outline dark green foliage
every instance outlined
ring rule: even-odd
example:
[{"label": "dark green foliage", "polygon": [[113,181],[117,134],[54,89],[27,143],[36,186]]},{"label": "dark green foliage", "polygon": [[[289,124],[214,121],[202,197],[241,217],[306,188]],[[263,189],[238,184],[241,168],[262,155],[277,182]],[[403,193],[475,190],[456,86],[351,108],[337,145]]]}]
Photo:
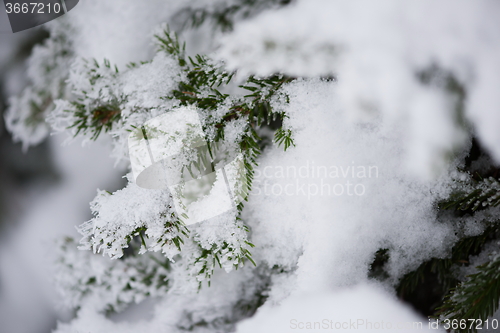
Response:
[{"label": "dark green foliage", "polygon": [[[189,230],[183,221],[182,217],[178,217],[175,213],[171,213],[170,219],[166,218],[165,227],[168,233],[172,234],[175,232],[176,236],[172,238],[167,238],[163,240],[160,238],[158,241],[162,247],[166,244],[173,243],[180,252],[181,248],[181,244],[185,244],[184,243],[183,237],[189,237]],[[163,218],[167,216],[162,215]]]},{"label": "dark green foliage", "polygon": [[496,179],[491,177],[478,181],[472,180],[472,184],[467,184],[465,189],[459,191],[453,194],[447,201],[440,204],[440,209],[453,209],[472,212],[489,207],[497,207],[500,203],[500,182]]},{"label": "dark green foliage", "polygon": [[[405,275],[400,281],[396,289],[400,298],[410,303],[424,315],[464,322],[470,319],[485,319],[492,315],[497,308],[500,298],[500,279],[498,257],[476,268],[476,272],[465,279],[459,274],[461,270],[471,266],[470,257],[482,254],[487,244],[500,241],[500,231],[499,218],[495,216],[495,207],[499,205],[499,180],[500,170],[491,163],[491,159],[476,139],[472,141],[472,145],[460,171],[471,175],[465,180],[455,180],[453,186],[454,190],[448,198],[436,204],[439,211],[439,219],[451,223],[455,223],[454,227],[457,240],[448,257],[442,258],[433,258],[423,263],[415,270]],[[425,83],[444,88],[462,98],[466,95],[454,78],[436,67],[421,73],[421,80]],[[389,277],[384,268],[391,250],[382,249],[377,252],[368,277],[383,280]],[[463,219],[474,219],[475,214],[482,214],[476,221],[482,225],[483,232],[477,236],[467,237],[463,229]],[[467,329],[456,328],[458,332],[472,331],[470,324]],[[484,213],[477,212],[484,209]]]},{"label": "dark green foliage", "polygon": [[[99,100],[88,103],[93,99],[88,97],[89,92],[82,91],[83,96],[70,103],[73,108],[64,110],[64,111],[72,114],[73,122],[68,128],[72,128],[76,129],[75,136],[82,134],[91,134],[91,140],[96,140],[102,132],[107,132],[113,129],[113,125],[121,119],[121,109],[120,105],[123,101],[122,96],[108,96],[103,100]],[[91,86],[94,86],[100,80],[109,78],[102,76],[100,69],[105,69],[110,74],[110,78],[115,78],[119,72],[117,66],[112,66],[108,59],[104,59],[102,67],[95,59],[92,64],[85,62],[87,71],[85,74]]]},{"label": "dark green foliage", "polygon": [[384,269],[385,264],[388,262],[389,258],[389,249],[385,248],[383,249],[379,249],[375,254],[374,259],[370,266],[370,269],[368,273],[368,277],[374,279],[380,280],[381,281],[385,280],[388,276],[387,272]]},{"label": "dark green foliage", "polygon": [[[89,79],[91,84],[95,84],[98,80],[102,78],[102,75],[97,72],[100,67],[99,63],[94,58],[93,65],[88,72]],[[109,70],[114,70],[115,74],[119,72],[117,67],[116,66],[112,66],[109,60],[104,58],[103,63],[103,67]]]},{"label": "dark green foliage", "polygon": [[178,88],[172,92],[174,98],[180,101],[181,105],[193,104],[202,109],[209,110],[214,110],[230,96],[227,94],[223,94],[217,89],[224,84],[228,84],[231,80],[234,73],[227,73],[218,68],[214,65],[210,64],[208,58],[197,54],[194,59],[189,56],[187,65],[184,66],[187,76],[187,82],[181,82]]},{"label": "dark green foliage", "polygon": [[[424,263],[416,270],[404,276],[397,289],[398,293],[401,298],[410,302],[426,315],[439,315],[442,319],[459,320],[478,319],[485,320],[497,310],[500,297],[500,261],[498,257],[487,263],[477,267],[477,273],[468,276],[465,282],[460,282],[455,273],[459,267],[466,267],[470,265],[469,260],[470,256],[480,254],[486,243],[499,239],[499,225],[495,222],[490,222],[482,234],[472,237],[462,237],[452,249],[450,258],[434,258]],[[439,204],[441,210],[463,211],[472,214],[477,210],[487,206],[496,206],[496,202],[489,199],[495,196],[491,184],[497,180],[490,179],[477,182],[473,180],[462,187],[461,191],[453,193],[448,200]],[[457,328],[457,332],[472,332],[475,325],[467,325],[466,329]]]},{"label": "dark green foliage", "polygon": [[[161,246],[168,244],[173,244],[181,252],[181,244],[184,244],[184,238],[188,238],[190,231],[182,220],[182,218],[178,218],[176,214],[172,213],[169,220],[163,212],[160,216],[165,219],[166,222],[164,224],[167,234],[176,235],[176,236],[169,238],[161,238],[156,241]],[[126,236],[126,241],[131,250],[127,252],[135,255],[138,251],[137,246],[133,245],[138,243],[147,249],[147,245],[145,239],[147,237],[146,233],[147,229],[144,225],[135,229],[131,234]]]},{"label": "dark green foliage", "polygon": [[[489,261],[476,267],[476,273],[468,276],[465,281],[458,283],[455,288],[450,289],[438,311],[439,315],[443,318],[460,321],[477,320],[483,321],[495,313],[498,308],[500,300],[500,257],[496,256]],[[472,214],[476,211],[490,207],[496,207],[499,203],[499,181],[491,176],[483,180],[478,173],[479,180],[472,179],[462,190],[453,194],[448,201],[440,204],[441,209],[452,209]],[[464,244],[463,251],[471,250],[477,253],[479,248],[488,240],[495,240],[499,239],[498,225],[495,223],[487,229],[477,244]],[[476,325],[467,325],[466,328],[457,328],[456,332],[476,332]]]},{"label": "dark green foliage", "polygon": [[[171,33],[168,27],[163,31],[163,35],[155,35],[155,37],[158,41],[159,50],[166,52],[166,53],[176,57],[180,66],[182,67],[186,66],[185,51],[185,43],[180,44],[178,37],[176,33]],[[135,66],[135,64],[132,65]]]},{"label": "dark green foliage", "polygon": [[[451,319],[463,320],[474,319],[480,319],[483,321],[495,313],[499,306],[500,294],[500,256],[497,255],[489,262],[477,267],[477,273],[468,276],[467,280],[459,285],[447,296],[443,305],[439,310],[442,316]],[[465,332],[472,332],[476,330],[468,328],[458,331]]]},{"label": "dark green foliage", "polygon": [[[455,287],[450,289],[438,311],[440,317],[458,321],[479,320],[484,321],[497,310],[500,300],[500,259],[497,255],[485,263],[476,267],[476,273],[469,275],[466,280],[458,283]],[[500,184],[497,178],[490,176],[484,178],[476,171],[470,181],[462,184],[461,189],[452,194],[448,200],[439,204],[440,209],[450,209],[470,215],[474,215],[476,211],[498,206],[500,202],[499,196]],[[499,241],[498,221],[494,221],[486,230],[482,239],[478,239],[478,244],[465,244],[462,248],[464,252],[471,251],[477,254],[486,241]],[[476,332],[476,325],[467,325],[466,329],[457,327],[456,332]],[[490,167],[481,171],[487,175],[496,175],[498,170]],[[471,150],[478,146],[477,141]]]},{"label": "dark green foliage", "polygon": [[[469,266],[469,256],[479,254],[485,243],[497,236],[498,227],[492,226],[486,229],[483,233],[477,236],[463,238],[456,243],[451,252],[451,256],[447,258],[434,258],[422,264],[415,270],[405,275],[400,282],[397,288],[398,295],[402,298],[410,301],[416,297],[420,297],[420,294],[424,289],[427,294],[436,294],[422,304],[420,310],[424,312],[428,315],[432,314],[440,304],[445,294],[459,282],[455,276],[453,269],[463,266]],[[434,286],[430,287],[429,281]],[[433,304],[428,304],[430,299]],[[424,308],[430,306],[430,310]]]},{"label": "dark green foliage", "polygon": [[[252,258],[249,250],[243,247],[239,249],[235,249],[230,246],[227,242],[223,242],[222,246],[218,246],[214,244],[211,249],[201,249],[201,254],[196,258],[195,263],[201,262],[203,263],[202,267],[198,273],[198,276],[203,276],[208,282],[208,286],[210,286],[210,279],[214,272],[214,268],[218,265],[220,269],[222,266],[219,258],[219,254],[227,251],[231,253],[235,253],[236,258],[227,258],[230,260],[236,259],[236,263],[234,264],[234,268],[238,269],[239,265],[247,260],[249,260],[255,267],[256,265],[255,261]],[[256,246],[249,242],[244,242],[250,247],[254,247]],[[202,283],[200,280],[199,284],[198,289],[201,289]]]},{"label": "dark green foliage", "polygon": [[[418,269],[405,275],[401,281],[397,289],[398,294],[401,298],[410,302],[426,315],[430,315],[435,314],[442,304],[444,296],[455,288],[459,282],[454,272],[457,268],[469,265],[469,257],[480,253],[487,242],[497,239],[499,234],[499,227],[495,223],[486,228],[484,232],[478,236],[461,238],[452,249],[450,258],[434,258],[420,265]],[[466,307],[471,305],[461,304]]]},{"label": "dark green foliage", "polygon": [[248,111],[250,122],[260,126],[264,123],[268,125],[273,121],[278,119],[281,121],[287,116],[282,112],[273,112],[271,102],[278,94],[288,102],[289,99],[287,95],[280,92],[281,85],[290,82],[294,79],[292,78],[277,74],[267,78],[259,79],[253,76],[249,77],[246,84],[241,85],[240,87],[251,92],[250,94],[243,96],[249,101],[244,105],[239,105],[236,107]]},{"label": "dark green foliage", "polygon": [[75,136],[81,133],[84,134],[91,133],[91,139],[95,140],[98,138],[102,131],[107,132],[111,130],[114,123],[120,119],[120,110],[119,105],[104,105],[96,107],[89,111],[87,107],[84,104],[77,102],[70,103],[75,107],[74,111],[65,110],[68,112],[73,112],[73,114],[76,118],[75,122],[68,127],[77,129]]},{"label": "dark green foliage", "polygon": [[292,138],[292,133],[289,129],[285,130],[281,128],[277,130],[275,135],[276,141],[279,144],[283,144],[285,150],[291,146],[291,145],[295,145]]}]

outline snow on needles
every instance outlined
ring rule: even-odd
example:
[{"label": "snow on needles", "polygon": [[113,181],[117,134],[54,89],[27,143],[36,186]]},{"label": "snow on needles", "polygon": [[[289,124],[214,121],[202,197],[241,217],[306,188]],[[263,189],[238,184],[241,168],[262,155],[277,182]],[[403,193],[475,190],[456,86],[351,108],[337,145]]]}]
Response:
[{"label": "snow on needles", "polygon": [[[78,103],[86,114],[85,127],[91,127],[95,117],[90,113],[90,108],[107,107],[119,112],[119,125],[108,129],[110,135],[113,139],[113,156],[118,161],[128,158],[127,142],[132,126],[139,126],[149,119],[173,107],[174,103],[165,98],[183,77],[179,67],[172,58],[163,53],[158,53],[151,61],[139,67],[133,67],[120,71],[111,63],[104,60],[104,63],[81,58],[76,59],[71,68],[69,78],[67,82],[74,96],[78,97]],[[67,132],[71,138],[83,130],[74,125],[79,120],[75,115],[78,106],[66,100],[57,100],[55,109],[50,114],[47,120],[54,130],[58,132]],[[93,133],[86,132],[87,142],[92,138]]]},{"label": "snow on needles", "polygon": [[183,235],[174,228],[170,228],[166,225],[175,223],[174,217],[175,213],[170,196],[169,191],[143,189],[130,182],[127,187],[112,194],[100,190],[97,196],[90,205],[95,217],[80,227],[80,232],[84,235],[83,248],[92,249],[96,252],[102,252],[113,258],[120,258],[123,254],[123,248],[127,248],[130,241],[127,236],[134,233],[138,228],[147,227],[146,233],[151,240],[150,249],[154,251],[161,249],[170,260],[175,255],[179,253],[175,245],[169,239]]}]

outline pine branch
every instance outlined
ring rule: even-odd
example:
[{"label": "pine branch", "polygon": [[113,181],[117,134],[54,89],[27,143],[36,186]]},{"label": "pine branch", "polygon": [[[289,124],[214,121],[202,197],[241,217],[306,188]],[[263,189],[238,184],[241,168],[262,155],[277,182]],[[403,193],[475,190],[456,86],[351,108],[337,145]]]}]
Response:
[{"label": "pine branch", "polygon": [[111,105],[101,105],[94,108],[90,109],[84,104],[77,102],[72,102],[71,105],[75,108],[72,110],[64,110],[67,112],[72,112],[75,119],[72,125],[69,126],[68,129],[76,128],[75,136],[82,134],[91,134],[91,139],[96,140],[104,130],[105,133],[113,129],[113,124],[121,119],[121,112],[118,103]]},{"label": "pine branch", "polygon": [[500,203],[500,184],[499,180],[492,177],[487,178],[479,181],[472,180],[470,184],[464,184],[464,188],[457,192],[451,195],[449,199],[439,204],[439,209],[452,209],[472,212],[489,207],[497,207]]},{"label": "pine branch", "polygon": [[[78,227],[78,231],[83,235],[80,248],[107,255],[111,258],[121,258],[124,254],[123,249],[128,248],[135,237],[140,237],[148,243],[144,245],[142,252],[148,251],[153,252],[161,250],[170,260],[181,251],[181,246],[189,236],[189,231],[179,216],[173,211],[170,195],[166,192],[162,192],[158,195],[130,184],[125,188],[114,193],[100,191],[97,196],[91,203],[91,208],[94,218]],[[141,205],[149,204],[150,211],[143,215],[127,213],[130,207]],[[148,194],[152,203],[144,202],[142,198],[148,198]]]},{"label": "pine branch", "polygon": [[420,265],[416,270],[405,275],[402,279],[397,289],[399,295],[402,296],[412,293],[419,284],[424,283],[429,274],[436,274],[441,290],[445,293],[457,285],[458,281],[452,271],[452,267],[457,266],[469,265],[469,256],[479,254],[482,248],[487,241],[495,237],[498,230],[498,226],[490,226],[481,235],[464,238],[457,242],[452,249],[450,257],[442,259],[434,258]]},{"label": "pine branch", "polygon": [[81,72],[82,80],[87,83],[82,90],[73,89],[73,93],[79,98],[67,104],[67,108],[62,110],[63,113],[67,113],[70,119],[67,129],[73,130],[73,136],[84,135],[90,135],[90,140],[96,140],[102,132],[109,132],[121,119],[121,112],[122,104],[126,102],[126,97],[120,95],[116,86],[118,85],[117,80],[120,74],[116,66],[112,66],[109,60],[105,59],[101,65],[95,60],[91,62],[84,60],[79,64]]},{"label": "pine branch", "polygon": [[[175,105],[194,105],[201,111],[203,129],[207,135],[206,139],[209,149],[216,149],[218,145],[225,144],[225,131],[228,124],[239,120],[248,125],[242,127],[238,142],[230,143],[240,148],[243,158],[241,162],[246,172],[240,181],[246,190],[236,194],[242,199],[238,204],[234,224],[229,226],[231,241],[212,240],[208,244],[202,242],[186,228],[181,217],[174,214],[168,200],[164,200],[162,204],[168,206],[158,212],[159,207],[150,207],[156,211],[146,218],[127,216],[113,208],[122,205],[125,212],[130,205],[138,205],[134,200],[149,195],[144,192],[139,196],[133,193],[141,190],[133,185],[112,194],[101,193],[92,204],[94,218],[80,227],[82,249],[92,249],[115,258],[121,258],[134,239],[140,239],[142,244],[140,253],[161,250],[171,261],[177,253],[199,269],[195,277],[199,281],[209,281],[217,265],[227,270],[236,269],[248,262],[256,265],[249,250],[254,246],[247,239],[248,229],[239,217],[251,188],[258,157],[261,153],[261,139],[255,130],[260,127],[278,123],[275,140],[279,145],[283,145],[285,150],[294,144],[291,130],[283,128],[284,111],[274,111],[273,104],[278,99],[288,101],[288,96],[282,92],[282,86],[294,79],[279,74],[264,78],[249,77],[240,87],[250,92],[247,96],[232,95],[221,92],[230,86],[234,73],[225,71],[221,64],[213,62],[210,58],[200,55],[188,58],[185,53],[185,44],[181,43],[175,33],[170,32],[167,27],[161,36],[156,36],[159,44],[159,52],[165,52],[179,64],[183,79],[173,91],[166,91],[163,100],[173,100]],[[75,135],[88,135],[94,140],[102,133],[122,128],[126,119],[122,112],[129,99],[120,88],[122,73],[107,60],[103,63],[83,61],[77,69],[82,88],[77,93],[79,99],[69,104],[64,112],[70,115],[72,122],[69,127]],[[198,244],[196,257],[182,253],[183,244],[188,240]],[[187,161],[184,167],[186,173],[196,171],[202,161]],[[148,66],[150,63],[131,63],[128,70],[136,70],[141,66]],[[139,109],[130,111],[130,106],[127,112],[149,112]]]},{"label": "pine branch", "polygon": [[155,37],[158,41],[159,50],[163,51],[177,59],[178,63],[182,67],[186,66],[187,64],[185,57],[185,43],[180,44],[178,37],[176,33],[171,33],[168,27],[166,27],[163,32],[163,35],[155,35]]},{"label": "pine branch", "polygon": [[295,146],[295,145],[293,141],[292,134],[291,130],[287,129],[288,130],[284,130],[281,128],[276,131],[275,137],[275,141],[279,144],[283,144],[284,146],[284,150],[287,150],[291,145]]},{"label": "pine branch", "polygon": [[[477,273],[468,276],[467,280],[459,285],[449,293],[445,299],[443,306],[439,308],[441,316],[451,320],[455,319],[459,320],[478,319],[485,320],[496,312],[499,307],[500,297],[500,256],[496,255],[489,262],[477,267]],[[475,326],[474,328],[460,329],[456,332],[475,332]]]}]

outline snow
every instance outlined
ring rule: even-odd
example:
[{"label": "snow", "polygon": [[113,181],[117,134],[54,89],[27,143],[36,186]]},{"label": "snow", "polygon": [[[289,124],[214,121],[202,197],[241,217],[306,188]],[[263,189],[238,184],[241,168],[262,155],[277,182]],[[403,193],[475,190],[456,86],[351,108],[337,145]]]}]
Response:
[{"label": "snow", "polygon": [[[380,248],[389,248],[391,260],[388,269],[394,280],[424,260],[434,256],[444,255],[453,241],[450,224],[437,223],[434,202],[447,195],[450,189],[446,184],[450,180],[444,177],[437,181],[423,181],[403,168],[407,152],[404,147],[405,133],[396,126],[386,126],[382,123],[352,123],[338,100],[337,83],[311,79],[291,83],[283,89],[290,97],[290,103],[285,107],[288,116],[285,120],[287,127],[292,129],[296,145],[285,152],[276,146],[261,157],[246,214],[252,228],[252,239],[257,247],[256,259],[264,261],[270,266],[291,267],[296,259],[298,268],[290,278],[298,281],[297,290],[326,289],[354,284],[364,279],[375,252]],[[326,167],[329,173],[320,173],[321,167]],[[331,174],[332,167],[341,171]],[[292,172],[289,166],[295,166],[297,172]],[[355,166],[358,172],[347,171]]]},{"label": "snow", "polygon": [[401,304],[394,298],[374,285],[362,284],[352,288],[333,293],[315,293],[299,295],[290,298],[283,302],[279,308],[261,307],[252,319],[242,321],[238,326],[237,333],[261,332],[266,333],[277,333],[295,331],[319,332],[333,330],[345,332],[356,332],[361,330],[365,332],[388,332],[393,330],[399,332],[443,332],[442,330],[430,329],[428,320],[414,314],[412,310]]},{"label": "snow", "polygon": [[66,14],[67,18],[75,28],[73,39],[76,54],[81,57],[88,58],[94,58],[99,60],[108,59],[122,69],[130,62],[145,61],[152,57],[154,50],[151,33],[156,26],[168,19],[181,7],[181,3],[176,1],[148,0],[137,1],[133,0],[86,0],[79,3],[77,10],[73,10]]},{"label": "snow", "polygon": [[132,69],[123,75],[123,94],[129,96],[128,104],[131,108],[139,106],[146,108],[152,108],[157,107],[163,103],[162,97],[165,97],[165,93],[175,88],[177,81],[183,78],[182,73],[176,61],[164,53],[158,53],[150,62],[136,69]]},{"label": "snow", "polygon": [[406,1],[388,0],[377,2],[363,0],[343,1],[312,0],[300,1],[281,10],[269,11],[255,18],[239,23],[234,32],[222,39],[218,55],[231,68],[238,68],[241,74],[250,73],[264,76],[277,72],[306,77],[334,75],[339,81],[339,98],[356,119],[381,114],[393,118],[415,118],[408,130],[412,137],[407,142],[412,149],[408,164],[423,176],[430,177],[441,171],[446,163],[442,156],[453,152],[464,144],[464,127],[456,123],[455,111],[448,105],[450,97],[442,88],[423,85],[417,74],[435,65],[450,72],[467,90],[465,115],[475,128],[475,133],[495,157],[496,162],[500,162],[499,133],[495,128],[500,119],[498,109],[500,101],[496,92],[499,85],[500,25],[498,19],[500,4],[489,1],[439,1]]},{"label": "snow", "polygon": [[[80,227],[80,231],[84,237],[82,248],[88,249],[108,255],[113,258],[123,256],[123,248],[127,248],[127,236],[134,233],[136,229],[144,226],[148,228],[147,234],[152,238],[152,244],[158,243],[165,237],[170,237],[166,232],[165,223],[170,220],[170,215],[174,212],[171,206],[172,202],[168,191],[143,189],[131,182],[127,187],[112,194],[102,191],[98,191],[98,195],[91,203],[91,208],[95,217]],[[166,245],[161,249],[170,259],[178,252],[173,243],[170,247]]]},{"label": "snow", "polygon": [[[117,72],[114,64],[110,62],[108,67],[105,63],[82,58],[77,58],[72,64],[67,84],[73,95],[80,98],[80,103],[86,106],[88,114],[94,108],[102,106],[113,106],[120,114],[119,126],[114,126],[108,133],[113,139],[113,150],[112,155],[118,163],[124,160],[128,160],[128,138],[133,126],[140,126],[146,121],[174,107],[173,101],[161,97],[168,97],[170,91],[176,87],[179,81],[183,78],[178,64],[170,57],[161,52],[151,60],[152,61],[140,67],[126,68]],[[75,127],[67,129],[78,120],[73,113],[65,110],[75,110],[75,106],[66,100],[55,100],[55,108],[48,117],[47,121],[56,133],[67,133],[70,142],[79,129]],[[85,143],[91,142],[92,133],[87,133]]]}]

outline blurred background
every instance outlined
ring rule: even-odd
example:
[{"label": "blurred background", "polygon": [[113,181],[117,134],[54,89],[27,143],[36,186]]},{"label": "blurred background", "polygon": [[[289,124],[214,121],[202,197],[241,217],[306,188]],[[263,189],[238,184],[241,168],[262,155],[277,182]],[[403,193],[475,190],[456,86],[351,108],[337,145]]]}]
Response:
[{"label": "blurred background", "polygon": [[69,319],[73,314],[65,312],[56,305],[58,297],[50,279],[51,259],[49,250],[55,239],[62,236],[78,236],[75,226],[90,218],[89,202],[95,197],[96,188],[115,190],[121,187],[123,170],[115,168],[109,156],[109,145],[102,141],[93,143],[91,147],[84,147],[78,142],[63,146],[64,137],[52,136],[39,145],[23,152],[21,144],[14,143],[4,124],[4,115],[10,96],[19,94],[26,85],[26,60],[34,46],[49,36],[42,26],[13,34],[10,30],[5,13],[0,10],[0,194],[0,333],[49,332],[55,328],[57,320]]}]

